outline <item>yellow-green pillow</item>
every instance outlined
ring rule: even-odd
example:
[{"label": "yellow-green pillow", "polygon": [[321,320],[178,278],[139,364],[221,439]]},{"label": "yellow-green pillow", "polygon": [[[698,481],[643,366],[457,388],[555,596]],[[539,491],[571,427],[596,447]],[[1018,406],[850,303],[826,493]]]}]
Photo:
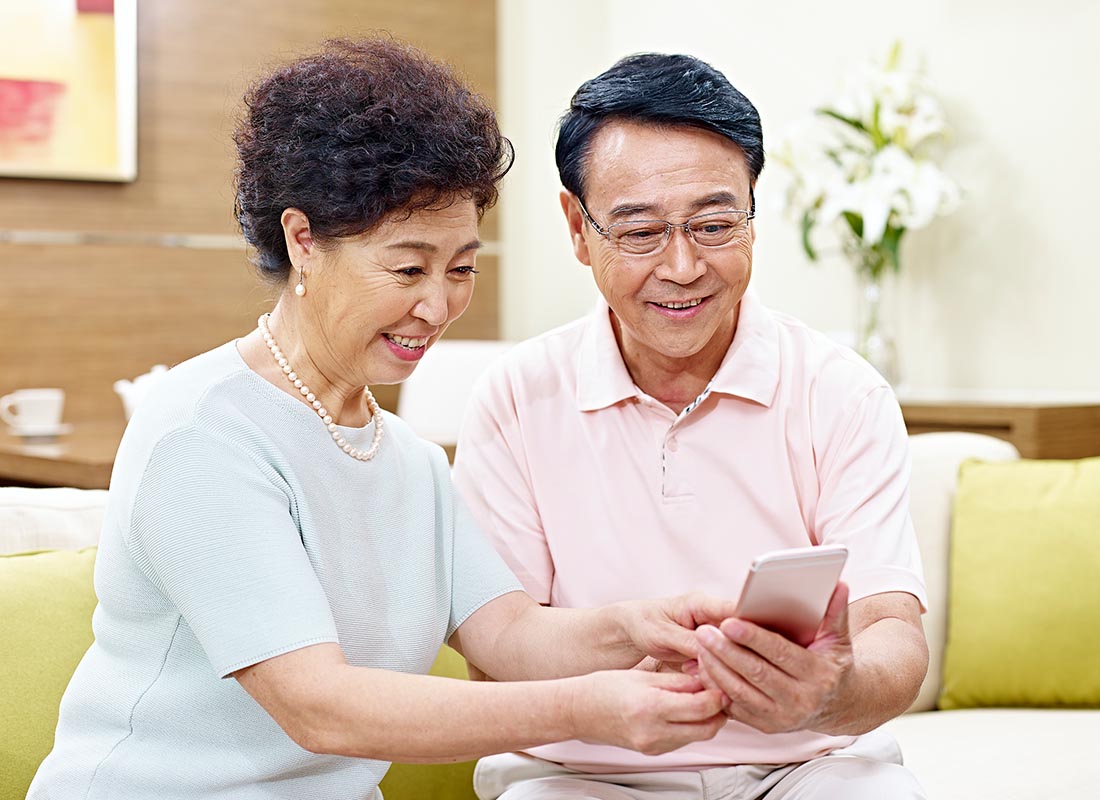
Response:
[{"label": "yellow-green pillow", "polygon": [[998,463],[966,462],[961,467],[954,506],[947,637],[940,708],[1009,706],[1100,707],[1100,457],[1073,461],[1018,461]]},{"label": "yellow-green pillow", "polygon": [[81,657],[93,641],[91,619],[96,603],[93,586],[94,547],[76,551],[62,550],[0,556],[0,718],[3,722],[0,738],[0,798],[23,798],[39,765],[52,748],[60,699]]}]

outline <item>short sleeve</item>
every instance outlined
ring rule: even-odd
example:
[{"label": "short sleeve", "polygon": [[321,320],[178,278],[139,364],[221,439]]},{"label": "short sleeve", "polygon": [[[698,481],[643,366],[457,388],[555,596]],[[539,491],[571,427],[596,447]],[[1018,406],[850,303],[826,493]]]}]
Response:
[{"label": "short sleeve", "polygon": [[814,527],[818,543],[845,544],[849,549],[849,558],[844,574],[853,600],[884,592],[901,591],[913,594],[925,609],[927,602],[918,547],[909,509],[909,484],[911,469],[908,437],[899,406],[891,390],[883,385],[868,392],[827,441],[819,461],[820,493]]},{"label": "short sleeve", "polygon": [[547,605],[550,601],[554,567],[531,483],[521,426],[503,367],[499,366],[485,375],[478,383],[465,414],[456,454],[454,473],[455,484],[487,537],[535,601]]},{"label": "short sleeve", "polygon": [[336,629],[328,601],[305,550],[292,514],[292,500],[277,472],[236,445],[191,427],[166,435],[152,451],[136,493],[127,540],[135,562],[178,611],[203,648],[215,672],[222,678],[244,667],[311,644],[337,641]]},{"label": "short sleeve", "polygon": [[448,640],[467,618],[486,603],[504,594],[514,591],[523,591],[523,587],[485,537],[461,498],[456,494],[453,501],[454,513],[453,541],[454,545],[451,612],[446,636]]}]

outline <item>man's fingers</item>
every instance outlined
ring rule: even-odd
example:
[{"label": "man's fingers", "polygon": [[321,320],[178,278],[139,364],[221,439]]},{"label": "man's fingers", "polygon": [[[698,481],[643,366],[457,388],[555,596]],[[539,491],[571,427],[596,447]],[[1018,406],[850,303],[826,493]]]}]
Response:
[{"label": "man's fingers", "polygon": [[769,695],[754,683],[753,679],[745,676],[734,666],[709,650],[704,650],[700,657],[700,679],[709,688],[713,686],[722,692],[731,700],[751,701],[756,702],[767,700]]},{"label": "man's fingers", "polygon": [[818,639],[824,633],[830,633],[835,636],[847,639],[849,635],[848,605],[849,601],[849,586],[843,582],[839,582],[831,598],[818,633]]},{"label": "man's fingers", "polygon": [[[792,642],[781,635],[740,619],[732,618],[722,622],[719,630],[730,642],[754,653],[782,672],[796,678],[805,675],[812,667],[812,658],[806,649]],[[711,646],[711,650],[721,653],[722,649]]]}]

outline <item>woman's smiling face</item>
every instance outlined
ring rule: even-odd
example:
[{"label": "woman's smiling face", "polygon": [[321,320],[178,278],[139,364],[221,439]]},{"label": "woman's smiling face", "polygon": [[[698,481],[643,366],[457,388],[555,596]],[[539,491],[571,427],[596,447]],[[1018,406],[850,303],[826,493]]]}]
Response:
[{"label": "woman's smiling face", "polygon": [[366,234],[321,247],[312,244],[311,263],[305,274],[306,295],[298,300],[302,307],[299,318],[310,352],[310,360],[334,383],[360,385],[397,383],[407,379],[424,353],[469,306],[475,285],[475,256],[479,246],[477,209],[473,200],[460,200],[444,208],[397,213]]}]

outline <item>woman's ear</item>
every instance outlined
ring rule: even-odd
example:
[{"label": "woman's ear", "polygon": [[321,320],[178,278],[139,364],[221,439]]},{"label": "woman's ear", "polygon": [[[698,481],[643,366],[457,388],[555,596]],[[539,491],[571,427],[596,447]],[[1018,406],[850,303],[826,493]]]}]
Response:
[{"label": "woman's ear", "polygon": [[283,211],[280,219],[284,233],[285,241],[290,260],[297,268],[301,269],[312,253],[314,245],[311,233],[309,221],[305,213],[295,208],[288,208]]},{"label": "woman's ear", "polygon": [[586,221],[580,207],[580,201],[575,195],[567,190],[562,190],[560,194],[560,203],[567,222],[571,243],[573,247],[575,256],[581,263],[587,266],[591,266],[590,256],[588,246],[584,236],[584,229]]}]

